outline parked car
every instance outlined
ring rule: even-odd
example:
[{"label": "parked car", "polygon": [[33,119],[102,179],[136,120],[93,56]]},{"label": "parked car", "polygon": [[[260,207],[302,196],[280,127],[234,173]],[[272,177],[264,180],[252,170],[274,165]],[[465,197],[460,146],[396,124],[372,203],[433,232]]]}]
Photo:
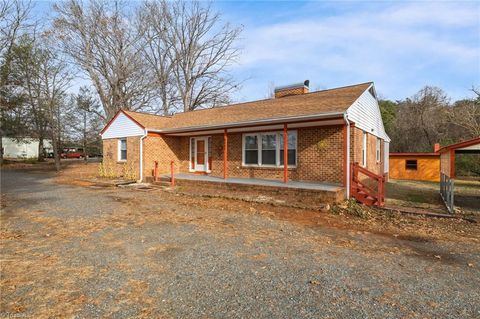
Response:
[{"label": "parked car", "polygon": [[60,156],[65,159],[68,158],[75,158],[79,159],[84,157],[84,152],[83,148],[66,148],[68,149],[64,149]]}]

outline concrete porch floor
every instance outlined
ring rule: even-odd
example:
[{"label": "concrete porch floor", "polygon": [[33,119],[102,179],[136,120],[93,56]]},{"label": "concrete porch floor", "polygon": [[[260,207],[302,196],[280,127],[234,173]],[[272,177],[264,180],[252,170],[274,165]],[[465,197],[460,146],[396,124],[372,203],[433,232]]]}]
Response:
[{"label": "concrete porch floor", "polygon": [[[206,175],[188,174],[183,173],[175,175],[175,179],[180,180],[185,180],[206,182],[223,183],[239,184],[246,185],[263,186],[287,188],[312,190],[337,192],[343,189],[343,186],[337,184],[291,181],[287,183],[283,183],[283,181],[278,180],[274,180],[250,178],[239,178],[233,177],[225,179],[218,177]],[[164,175],[160,178],[170,178],[170,175]]]}]

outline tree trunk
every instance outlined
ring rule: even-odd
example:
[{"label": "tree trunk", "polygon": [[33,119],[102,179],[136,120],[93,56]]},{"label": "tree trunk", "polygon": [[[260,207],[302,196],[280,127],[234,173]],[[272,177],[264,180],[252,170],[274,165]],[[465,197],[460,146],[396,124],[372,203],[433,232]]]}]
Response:
[{"label": "tree trunk", "polygon": [[84,111],[83,118],[83,151],[84,161],[86,165],[88,163],[87,154],[87,113],[88,112]]},{"label": "tree trunk", "polygon": [[39,162],[43,162],[44,160],[44,141],[43,136],[40,135],[39,139],[38,152],[38,160]]},{"label": "tree trunk", "polygon": [[53,131],[52,134],[52,144],[54,156],[55,164],[55,168],[57,172],[60,171],[61,165],[60,161],[59,146],[58,139],[55,133]]},{"label": "tree trunk", "polygon": [[0,127],[0,165],[4,164],[3,163],[4,150],[3,149],[3,131]]}]

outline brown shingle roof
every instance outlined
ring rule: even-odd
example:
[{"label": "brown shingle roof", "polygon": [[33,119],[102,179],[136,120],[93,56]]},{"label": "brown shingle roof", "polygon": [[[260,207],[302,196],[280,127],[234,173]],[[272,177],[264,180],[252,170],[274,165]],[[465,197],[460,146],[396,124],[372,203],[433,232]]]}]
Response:
[{"label": "brown shingle roof", "polygon": [[287,117],[315,115],[319,114],[328,113],[345,112],[365,90],[369,88],[372,82],[338,88],[318,91],[300,95],[235,104],[227,106],[181,113],[176,114],[168,117],[128,111],[124,111],[145,127],[151,129],[173,129],[203,126],[222,125],[226,124]]},{"label": "brown shingle roof", "polygon": [[168,126],[168,122],[170,121],[171,117],[162,116],[145,113],[130,111],[128,111],[124,110],[126,111],[122,111],[131,117],[136,121],[146,128],[155,129],[161,129],[167,126]]}]

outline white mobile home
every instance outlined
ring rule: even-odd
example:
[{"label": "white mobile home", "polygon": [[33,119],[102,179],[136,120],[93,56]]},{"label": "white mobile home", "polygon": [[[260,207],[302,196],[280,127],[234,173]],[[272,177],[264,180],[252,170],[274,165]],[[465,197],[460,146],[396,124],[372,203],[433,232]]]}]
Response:
[{"label": "white mobile home", "polygon": [[[39,140],[35,138],[18,138],[2,137],[3,154],[4,158],[9,158],[13,159],[20,158],[37,158],[39,154]],[[48,152],[52,150],[51,140],[44,140],[43,142],[45,151]]]}]

